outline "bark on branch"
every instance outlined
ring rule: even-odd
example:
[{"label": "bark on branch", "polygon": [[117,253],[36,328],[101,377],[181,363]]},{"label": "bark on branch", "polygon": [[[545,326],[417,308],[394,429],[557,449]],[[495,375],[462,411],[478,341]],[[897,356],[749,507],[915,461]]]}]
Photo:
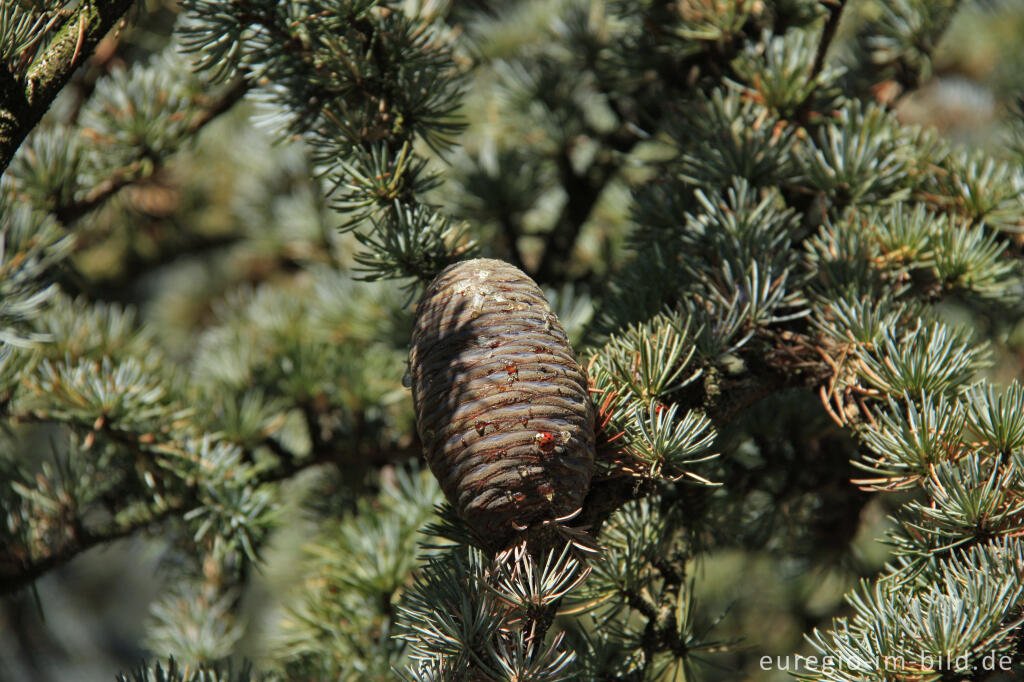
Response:
[{"label": "bark on branch", "polygon": [[66,20],[40,55],[33,62],[22,80],[10,72],[5,65],[0,65],[0,154],[0,175],[5,171],[18,148],[30,132],[40,121],[60,91],[67,83],[76,69],[89,57],[99,42],[127,12],[135,0],[85,0]]}]

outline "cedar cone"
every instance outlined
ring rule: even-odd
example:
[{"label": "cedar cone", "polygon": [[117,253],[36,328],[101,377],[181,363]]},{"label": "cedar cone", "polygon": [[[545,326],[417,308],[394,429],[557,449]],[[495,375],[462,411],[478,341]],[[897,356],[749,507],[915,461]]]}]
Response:
[{"label": "cedar cone", "polygon": [[418,428],[428,463],[452,506],[490,551],[505,549],[527,527],[563,517],[579,509],[589,488],[594,458],[594,416],[585,374],[576,360],[565,333],[537,284],[518,268],[499,260],[476,259],[447,266],[428,286],[418,305],[410,355],[410,375]]}]

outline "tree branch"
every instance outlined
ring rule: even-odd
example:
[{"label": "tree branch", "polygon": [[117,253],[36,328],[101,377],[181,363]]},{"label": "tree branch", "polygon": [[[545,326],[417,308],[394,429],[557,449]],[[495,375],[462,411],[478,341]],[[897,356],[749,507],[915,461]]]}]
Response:
[{"label": "tree branch", "polygon": [[824,0],[822,4],[830,4],[835,6],[835,9],[830,9],[821,36],[810,76],[812,80],[819,75],[823,67],[826,55],[834,37],[844,9],[846,5],[846,0]]},{"label": "tree branch", "polygon": [[[751,344],[742,355],[746,365],[745,372],[729,375],[711,367],[706,370],[703,382],[694,382],[678,400],[682,406],[704,412],[719,431],[727,430],[741,413],[767,397],[787,388],[800,387],[812,390],[826,380],[826,368],[820,357],[813,356],[804,337],[791,334],[781,334],[762,345]],[[596,536],[604,522],[616,511],[630,501],[648,496],[665,487],[665,479],[634,476],[613,464],[604,475],[595,475],[577,523]],[[622,457],[615,444],[599,445],[596,459],[606,463],[615,462]],[[798,360],[804,364],[795,365]]]},{"label": "tree branch", "polygon": [[95,546],[124,538],[174,516],[181,515],[188,512],[190,508],[182,502],[178,505],[172,505],[158,513],[136,523],[120,525],[114,524],[91,531],[80,530],[48,553],[40,558],[19,564],[12,561],[10,556],[5,556],[0,564],[0,594],[8,594],[16,592],[27,586],[46,573],[65,564],[81,553]]},{"label": "tree branch", "polygon": [[[167,507],[145,518],[122,524],[114,523],[91,530],[86,529],[80,525],[74,526],[68,538],[43,556],[26,561],[18,561],[10,553],[0,554],[0,595],[14,593],[27,586],[46,573],[67,563],[80,554],[96,546],[127,537],[173,518],[179,518],[202,505],[193,495],[184,495],[170,502]],[[313,458],[299,461],[291,461],[285,466],[276,467],[265,472],[253,481],[254,486],[282,481],[307,468],[325,463],[324,459]]]},{"label": "tree branch", "polygon": [[[812,67],[808,79],[812,82],[822,71],[828,50],[833,40],[844,9],[846,5],[846,0],[822,0],[822,4],[830,4],[836,8],[829,10],[821,35]],[[810,108],[814,98],[817,93],[817,89],[812,89],[807,96],[795,109],[795,118],[802,122],[806,125],[811,112]]]},{"label": "tree branch", "polygon": [[547,237],[547,242],[539,265],[534,276],[540,282],[556,284],[565,279],[566,265],[570,258],[572,249],[584,224],[589,217],[603,190],[618,169],[618,165],[613,161],[597,162],[581,175],[576,172],[571,163],[571,150],[567,144],[560,152],[556,160],[560,182],[567,195],[566,202],[552,232]]},{"label": "tree branch", "polygon": [[[193,483],[189,484],[164,497],[164,506],[158,510],[148,510],[145,517],[119,523],[114,522],[91,529],[84,526],[82,520],[89,510],[75,510],[69,514],[58,511],[50,527],[63,529],[62,537],[44,548],[45,554],[33,558],[31,549],[23,547],[17,552],[17,542],[0,550],[0,595],[18,591],[48,572],[66,563],[90,548],[144,531],[166,520],[178,518],[201,506]],[[254,487],[289,479],[305,469],[329,463],[339,466],[347,466],[354,462],[375,463],[405,459],[418,454],[418,448],[368,453],[357,445],[341,457],[318,435],[310,434],[320,446],[307,457],[300,457],[269,436],[258,444],[268,448],[280,459],[276,466],[262,471],[251,481]],[[138,454],[150,451],[154,444],[141,436],[114,428],[107,422],[98,427],[108,438]],[[62,419],[41,411],[31,411],[13,416],[13,421],[25,423],[51,423]],[[303,406],[303,412],[313,425],[318,422],[318,413],[310,406]],[[138,498],[132,499],[130,491],[117,492],[119,501],[138,502]]]},{"label": "tree branch", "polygon": [[[161,166],[166,157],[148,156],[152,162],[147,169],[141,158],[124,167],[117,170],[87,193],[81,200],[56,208],[54,212],[59,221],[65,225],[71,224],[87,213],[95,209],[123,188],[150,176],[155,170]],[[197,134],[210,122],[227,111],[244,97],[250,86],[247,80],[243,78],[237,81],[218,98],[196,115],[182,137],[182,141]]]},{"label": "tree branch", "polygon": [[11,83],[17,79],[9,72],[2,78],[7,83],[0,83],[0,174],[6,169],[18,148],[32,129],[38,124],[60,91],[70,79],[73,73],[88,57],[99,42],[127,12],[135,0],[85,0],[66,20],[40,56],[30,65],[23,84]]}]

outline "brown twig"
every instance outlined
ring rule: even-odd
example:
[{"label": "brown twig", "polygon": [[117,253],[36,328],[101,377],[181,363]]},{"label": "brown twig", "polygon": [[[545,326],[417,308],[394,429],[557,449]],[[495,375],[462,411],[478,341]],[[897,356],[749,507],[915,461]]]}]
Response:
[{"label": "brown twig", "polygon": [[824,4],[834,5],[835,9],[830,9],[824,25],[821,37],[818,46],[810,76],[812,80],[819,75],[824,65],[826,55],[833,40],[842,15],[843,10],[846,5],[846,0],[827,0]]},{"label": "brown twig", "polygon": [[[821,72],[824,67],[826,57],[841,19],[842,13],[846,5],[846,0],[822,0],[822,4],[834,6],[827,15],[808,80],[813,81]],[[803,123],[807,122],[810,113],[810,106],[817,89],[812,89],[804,100],[795,109],[795,118]]]}]

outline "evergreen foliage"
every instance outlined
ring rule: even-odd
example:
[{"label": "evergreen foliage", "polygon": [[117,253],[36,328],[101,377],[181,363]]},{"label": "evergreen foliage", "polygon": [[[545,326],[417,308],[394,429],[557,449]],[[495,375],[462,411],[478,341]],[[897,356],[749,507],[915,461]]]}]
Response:
[{"label": "evergreen foliage", "polygon": [[[163,552],[144,642],[148,662],[123,664],[120,680],[660,680],[800,677],[809,681],[1011,679],[1024,675],[1024,389],[1021,385],[1024,116],[1008,105],[995,146],[968,145],[908,119],[903,104],[937,80],[936,52],[947,29],[963,15],[1024,23],[1024,8],[1013,2],[774,0],[448,2],[444,0],[190,0],[158,2],[30,0],[0,6],[0,584],[11,612],[36,608],[14,599],[89,550],[128,537],[147,538]],[[421,465],[410,396],[404,381],[416,296],[444,266],[475,254],[505,259],[529,272],[546,291],[587,371],[599,431],[593,483],[581,510],[550,525],[554,549],[485,552]],[[786,602],[769,606],[755,594],[767,575]]]}]

